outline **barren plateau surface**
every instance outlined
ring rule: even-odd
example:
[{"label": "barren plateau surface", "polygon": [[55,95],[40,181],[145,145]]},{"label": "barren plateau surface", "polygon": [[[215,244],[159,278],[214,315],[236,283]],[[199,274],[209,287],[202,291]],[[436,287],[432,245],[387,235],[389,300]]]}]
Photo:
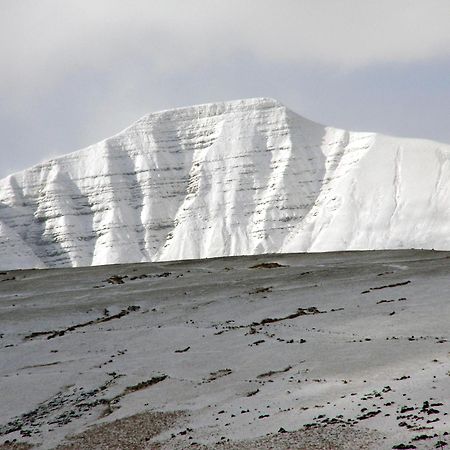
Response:
[{"label": "barren plateau surface", "polygon": [[199,260],[130,264],[78,268],[8,271],[0,274],[0,449],[211,449],[404,449],[447,448],[450,429],[450,252],[398,250],[358,252],[245,256]]}]

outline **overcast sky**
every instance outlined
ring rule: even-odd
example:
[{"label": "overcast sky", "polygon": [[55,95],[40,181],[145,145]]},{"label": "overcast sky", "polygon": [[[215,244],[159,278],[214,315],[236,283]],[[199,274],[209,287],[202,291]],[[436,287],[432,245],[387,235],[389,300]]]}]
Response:
[{"label": "overcast sky", "polygon": [[58,155],[79,149],[118,132],[147,112],[200,103],[260,96],[277,98],[299,114],[322,123],[354,130],[364,130],[450,142],[450,0],[92,0],[0,0],[0,177]]}]

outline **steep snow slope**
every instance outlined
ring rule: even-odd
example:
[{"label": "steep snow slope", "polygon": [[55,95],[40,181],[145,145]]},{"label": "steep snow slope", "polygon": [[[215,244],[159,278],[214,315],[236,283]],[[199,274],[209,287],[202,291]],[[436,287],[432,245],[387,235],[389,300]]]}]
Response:
[{"label": "steep snow slope", "polygon": [[371,133],[354,133],[323,126],[304,119],[273,99],[250,99],[176,109],[147,115],[119,134],[80,151],[41,164],[0,181],[0,267],[75,266],[279,252],[398,248],[425,248],[450,249],[450,146],[429,141],[388,137]]}]

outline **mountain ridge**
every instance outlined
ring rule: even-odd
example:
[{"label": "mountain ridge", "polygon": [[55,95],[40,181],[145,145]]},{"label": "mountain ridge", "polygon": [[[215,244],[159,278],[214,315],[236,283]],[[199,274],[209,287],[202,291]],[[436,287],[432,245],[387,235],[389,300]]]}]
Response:
[{"label": "mountain ridge", "polygon": [[450,220],[449,145],[421,139],[397,138],[375,133],[353,132],[324,126],[301,117],[274,99],[257,98],[192,106],[146,114],[121,132],[96,144],[37,165],[0,180],[0,268],[17,268],[71,266],[197,258],[264,253],[399,248],[421,248],[450,249],[448,226]]}]

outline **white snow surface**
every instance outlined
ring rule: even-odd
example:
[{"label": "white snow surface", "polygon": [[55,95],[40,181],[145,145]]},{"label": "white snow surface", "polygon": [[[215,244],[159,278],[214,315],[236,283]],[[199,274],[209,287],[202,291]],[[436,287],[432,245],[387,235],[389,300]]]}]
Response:
[{"label": "white snow surface", "polygon": [[289,252],[316,252],[344,250],[420,248],[450,250],[450,145],[424,140],[390,137],[374,133],[350,132],[314,123],[298,115],[273,99],[257,98],[176,109],[149,114],[119,134],[79,151],[49,161],[0,180],[0,268],[19,268],[96,265]]},{"label": "white snow surface", "polygon": [[[39,450],[54,449],[60,442],[73,443],[57,450],[140,449],[163,450],[268,450],[389,450],[393,448],[448,449],[450,426],[450,253],[419,250],[241,256],[226,258],[61,269],[0,272],[0,450],[12,450],[20,447],[3,445],[7,441],[27,442]],[[127,446],[117,440],[122,433],[119,420],[141,414],[182,411],[186,414],[149,442],[150,426],[129,428]],[[83,445],[68,438],[91,429],[99,438],[104,432],[95,426],[111,425],[111,439]],[[331,423],[347,430],[346,442],[328,441]],[[366,430],[375,433],[373,445],[356,443],[351,434]],[[305,445],[306,424],[319,426],[313,445]],[[148,382],[158,376],[166,377],[155,385]],[[269,439],[258,446],[254,438]],[[278,438],[289,441],[282,446]],[[276,433],[283,427],[288,433]]]}]

